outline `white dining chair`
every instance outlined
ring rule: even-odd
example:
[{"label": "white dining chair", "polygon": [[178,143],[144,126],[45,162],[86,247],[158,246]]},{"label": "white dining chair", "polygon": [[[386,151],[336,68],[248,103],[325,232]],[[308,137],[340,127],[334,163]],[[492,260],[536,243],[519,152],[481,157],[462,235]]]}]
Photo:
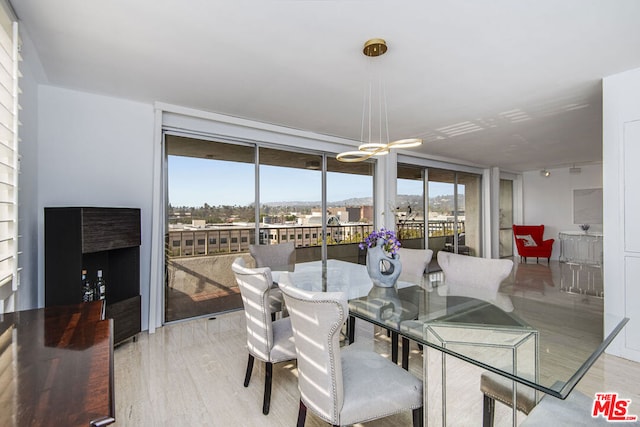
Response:
[{"label": "white dining chair", "polygon": [[289,285],[282,285],[282,291],[289,310],[296,346],[298,365],[298,385],[300,393],[300,401],[297,426],[304,427],[307,409],[334,426],[349,425],[385,417],[403,411],[412,410],[414,427],[423,425],[423,386],[422,381],[375,352],[362,349],[355,344],[340,349],[340,332],[349,314],[346,295],[342,292],[312,292],[300,290]]},{"label": "white dining chair", "polygon": [[[400,251],[400,262],[402,266],[401,273],[396,284],[396,289],[401,289],[416,285],[422,286],[425,272],[428,272],[428,268],[433,256],[433,250],[429,249],[418,249],[402,248]],[[388,335],[391,337],[392,355],[392,361],[397,362],[398,356],[399,336],[397,332],[388,331]],[[408,369],[409,345],[409,340],[403,337],[402,344],[402,365],[404,369]]]},{"label": "white dining chair", "polygon": [[402,248],[400,251],[400,261],[402,266],[402,270],[397,283],[397,289],[413,285],[421,285],[425,272],[428,272],[428,268],[433,255],[433,250],[429,249],[418,249]]},{"label": "white dining chair", "polygon": [[[254,259],[257,267],[269,267],[272,273],[274,280],[272,287],[277,289],[277,283],[279,275],[281,271],[294,271],[296,260],[295,246],[293,242],[286,242],[286,243],[262,245],[257,244],[249,245],[249,253]],[[286,309],[282,298],[277,291],[273,291],[271,297],[272,305],[275,309],[272,313],[272,319],[275,320],[276,313],[280,313],[284,318],[286,315]],[[280,304],[279,309],[276,305]]]},{"label": "white dining chair", "polygon": [[520,427],[545,427],[550,425],[557,426],[609,426],[617,424],[622,425],[638,425],[638,422],[610,422],[602,413],[593,418],[594,397],[589,397],[574,389],[564,401],[549,395],[545,395],[527,417],[520,425]]},{"label": "white dining chair", "polygon": [[[505,377],[488,371],[481,374],[481,390],[483,394],[483,427],[493,427],[495,415],[495,402],[497,401],[513,409],[513,388],[514,382]],[[516,385],[516,409],[527,415],[533,410],[537,403],[537,394],[535,390],[521,384]]]},{"label": "white dining chair", "polygon": [[[501,284],[511,273],[513,269],[513,261],[506,259],[493,259],[473,257],[440,251],[436,257],[444,275],[444,284],[441,289],[448,294],[467,296],[488,301],[506,311],[513,311],[513,306],[509,297],[501,300],[499,290]],[[483,405],[483,427],[491,427],[493,423],[496,400],[508,406],[513,407],[512,381],[491,373],[486,372],[481,375],[481,390],[484,396]],[[516,408],[527,415],[536,406],[536,395],[533,390],[524,386],[517,386]]]},{"label": "white dining chair", "polygon": [[296,255],[294,242],[287,242],[278,244],[258,245],[260,244],[249,245],[249,252],[256,262],[256,267],[268,267],[273,271],[294,271],[296,260]]},{"label": "white dining chair", "polygon": [[[239,257],[233,261],[232,268],[241,293],[246,318],[247,344],[249,354],[244,383],[245,388],[249,385],[255,358],[265,362],[265,377],[263,407],[263,414],[267,415],[269,412],[272,382],[272,374],[273,364],[292,360],[296,358],[295,348],[290,319],[287,317],[272,321],[271,294],[273,292],[271,272],[268,267],[260,268],[247,268],[243,259]],[[281,295],[280,289],[275,290]]]},{"label": "white dining chair", "polygon": [[474,257],[456,254],[444,251],[439,251],[437,255],[437,261],[444,275],[444,284],[471,289],[478,289],[484,291],[488,294],[492,294],[497,293],[503,280],[507,278],[513,269],[513,261],[508,259],[495,259]]}]

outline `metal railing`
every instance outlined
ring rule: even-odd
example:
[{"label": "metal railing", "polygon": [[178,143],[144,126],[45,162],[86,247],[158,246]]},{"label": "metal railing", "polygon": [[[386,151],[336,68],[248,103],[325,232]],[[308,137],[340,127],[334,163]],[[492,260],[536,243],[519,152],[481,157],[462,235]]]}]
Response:
[{"label": "metal railing", "polygon": [[[250,245],[256,243],[255,227],[235,226],[195,229],[170,230],[166,237],[166,245],[167,255],[171,257],[188,257],[247,252]],[[296,247],[322,246],[322,226],[283,226],[259,228],[259,244],[275,244],[293,241]],[[327,226],[327,241],[329,245],[334,245],[360,243],[374,228],[372,224],[349,224],[345,225]],[[425,226],[424,222],[402,222],[395,225],[399,239],[419,239],[424,238]],[[449,220],[428,221],[428,229],[429,237],[454,236],[454,222]],[[458,222],[458,233],[464,232],[464,222]]]}]

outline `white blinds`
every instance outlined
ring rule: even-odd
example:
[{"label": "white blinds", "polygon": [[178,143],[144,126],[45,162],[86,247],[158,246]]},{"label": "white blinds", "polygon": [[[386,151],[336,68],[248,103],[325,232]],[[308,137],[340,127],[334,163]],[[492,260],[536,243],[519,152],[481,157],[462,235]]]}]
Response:
[{"label": "white blinds", "polygon": [[17,23],[8,13],[4,7],[0,7],[0,313],[13,310],[15,305],[15,293],[18,284],[16,279],[17,263],[17,222],[18,138],[17,134],[18,124],[18,80],[19,76],[18,67],[19,60]]}]

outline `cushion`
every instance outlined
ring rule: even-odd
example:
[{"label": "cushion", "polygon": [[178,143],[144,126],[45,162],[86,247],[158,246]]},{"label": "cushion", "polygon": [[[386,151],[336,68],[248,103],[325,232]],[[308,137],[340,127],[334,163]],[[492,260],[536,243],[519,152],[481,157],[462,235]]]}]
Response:
[{"label": "cushion", "polygon": [[344,403],[339,416],[340,425],[350,425],[383,417],[407,410],[421,407],[423,403],[423,381],[375,352],[366,350],[356,344],[345,347],[341,352],[344,392]]},{"label": "cushion", "polygon": [[[594,418],[590,415],[593,407],[593,398],[586,396],[574,389],[564,401],[548,395],[543,398],[520,426],[525,427],[540,426],[540,427],[552,425],[561,426],[613,425],[618,423],[609,423],[606,419],[601,416]],[[621,423],[621,425],[624,425],[628,423]]]},{"label": "cushion", "polygon": [[527,247],[536,247],[537,245],[531,235],[516,235],[516,239],[520,239],[524,241],[524,246]]},{"label": "cushion", "polygon": [[[484,394],[509,406],[512,406],[513,398],[513,381],[492,372],[484,372],[481,376],[481,390]],[[518,384],[516,391],[516,403],[517,409],[528,415],[536,405],[536,393],[534,389]]]}]

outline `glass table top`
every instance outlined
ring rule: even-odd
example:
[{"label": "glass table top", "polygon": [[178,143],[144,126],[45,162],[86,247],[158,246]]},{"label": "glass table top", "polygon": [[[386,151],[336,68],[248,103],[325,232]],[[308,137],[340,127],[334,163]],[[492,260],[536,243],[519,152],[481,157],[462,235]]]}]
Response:
[{"label": "glass table top", "polygon": [[318,261],[296,264],[294,272],[273,272],[274,281],[310,291],[346,292],[351,315],[388,329],[418,343],[454,356],[559,398],[565,398],[626,323],[628,319],[621,317],[614,319],[618,326],[606,336],[603,335],[603,306],[602,299],[562,292],[556,289],[532,295],[500,290],[491,294],[484,291],[446,283],[441,272],[423,275],[419,283],[398,282],[394,288],[375,287],[369,278],[365,266],[338,260],[329,260],[325,263]]}]

